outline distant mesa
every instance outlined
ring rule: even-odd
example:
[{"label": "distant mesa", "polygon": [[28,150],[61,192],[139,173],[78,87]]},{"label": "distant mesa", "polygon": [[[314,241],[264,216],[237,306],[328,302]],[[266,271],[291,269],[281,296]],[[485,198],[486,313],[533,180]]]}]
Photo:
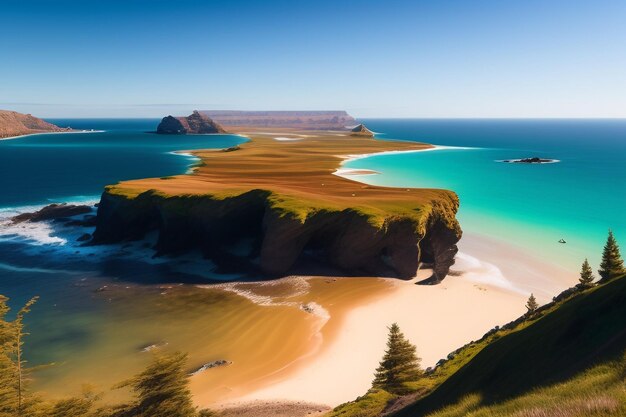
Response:
[{"label": "distant mesa", "polygon": [[164,117],[158,126],[156,133],[161,134],[204,134],[227,133],[225,129],[218,123],[207,116],[196,111],[193,111],[193,113],[186,117],[176,117],[170,116]]},{"label": "distant mesa", "polygon": [[545,159],[537,157],[533,157],[529,158],[517,159],[504,160],[500,162],[509,163],[516,163],[535,164],[554,163],[559,161],[555,159]]},{"label": "distant mesa", "polygon": [[360,136],[373,137],[374,133],[370,130],[363,124],[360,124],[352,129],[351,130],[351,135],[356,136]]},{"label": "distant mesa", "polygon": [[0,110],[0,138],[4,138],[31,134],[40,133],[44,133],[65,132],[73,130],[68,128],[63,128],[47,122],[30,114],[24,114],[12,111]]},{"label": "distant mesa", "polygon": [[209,117],[224,126],[231,127],[285,128],[304,130],[333,130],[346,131],[349,126],[353,126],[358,122],[345,111],[246,111],[224,110],[202,110],[200,113]]}]

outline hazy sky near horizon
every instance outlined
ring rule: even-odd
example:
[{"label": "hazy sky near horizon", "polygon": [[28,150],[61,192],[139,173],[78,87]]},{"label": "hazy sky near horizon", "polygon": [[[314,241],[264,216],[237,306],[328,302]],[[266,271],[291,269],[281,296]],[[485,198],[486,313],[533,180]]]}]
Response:
[{"label": "hazy sky near horizon", "polygon": [[257,110],[344,109],[358,117],[626,117],[626,0],[522,0],[518,1],[388,0],[243,1],[153,0],[0,0],[0,107],[45,117],[158,117],[167,114],[185,114],[194,109],[248,109]]}]

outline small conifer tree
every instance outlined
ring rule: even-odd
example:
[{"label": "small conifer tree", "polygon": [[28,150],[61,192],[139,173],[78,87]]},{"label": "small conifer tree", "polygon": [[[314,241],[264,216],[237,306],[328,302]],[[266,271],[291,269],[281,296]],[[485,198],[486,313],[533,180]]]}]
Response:
[{"label": "small conifer tree", "polygon": [[527,312],[528,315],[533,315],[537,310],[539,306],[534,296],[535,295],[531,293],[528,300],[526,304]]},{"label": "small conifer tree", "polygon": [[580,275],[579,282],[582,287],[587,288],[593,286],[595,278],[592,270],[589,264],[587,259],[585,259],[582,265]]},{"label": "small conifer tree", "polygon": [[599,274],[604,281],[609,280],[626,273],[618,245],[611,230],[609,230],[607,241],[604,247],[601,264],[600,265]]},{"label": "small conifer tree", "polygon": [[387,343],[387,349],[379,366],[376,370],[373,387],[377,388],[381,388],[393,393],[401,393],[406,390],[405,383],[419,379],[423,373],[420,367],[420,363],[421,359],[416,355],[416,347],[407,340],[396,323],[389,326],[389,335]]},{"label": "small conifer tree", "polygon": [[167,417],[195,417],[199,414],[193,404],[189,387],[188,375],[185,371],[187,356],[181,353],[175,353],[170,355],[157,354],[150,365],[142,372],[133,378],[122,383],[117,387],[128,387],[138,396],[136,401],[123,416]]}]

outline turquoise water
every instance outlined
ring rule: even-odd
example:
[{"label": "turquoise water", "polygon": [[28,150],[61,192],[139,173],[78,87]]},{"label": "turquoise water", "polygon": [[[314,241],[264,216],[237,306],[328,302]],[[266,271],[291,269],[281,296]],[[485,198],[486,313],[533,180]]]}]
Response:
[{"label": "turquoise water", "polygon": [[[371,169],[382,174],[357,178],[375,185],[442,188],[457,191],[461,202],[459,218],[464,231],[492,236],[518,245],[548,260],[555,261],[575,271],[586,256],[597,266],[608,228],[612,228],[618,239],[626,244],[626,120],[392,120],[373,119],[364,121],[370,129],[380,133],[376,136],[381,140],[396,139],[425,142],[460,148],[414,153],[379,155],[347,162],[344,167]],[[536,165],[502,163],[497,161],[534,156],[557,159],[559,163]],[[568,242],[564,245],[557,242],[562,238]]]}]

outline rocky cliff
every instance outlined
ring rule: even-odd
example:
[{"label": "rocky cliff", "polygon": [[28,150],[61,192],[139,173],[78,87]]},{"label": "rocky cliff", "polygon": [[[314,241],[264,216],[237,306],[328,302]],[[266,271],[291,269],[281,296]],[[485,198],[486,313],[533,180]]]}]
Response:
[{"label": "rocky cliff", "polygon": [[38,133],[70,131],[72,129],[66,128],[61,128],[29,114],[22,114],[17,112],[11,111],[0,110],[0,138],[17,136]]},{"label": "rocky cliff", "polygon": [[374,137],[374,133],[370,130],[363,124],[360,124],[352,129],[351,130],[351,135],[356,136]]},{"label": "rocky cliff", "polygon": [[455,216],[459,203],[457,195],[446,190],[379,187],[362,184],[333,174],[344,155],[400,150],[424,149],[430,145],[405,142],[377,141],[370,138],[332,132],[314,135],[286,144],[266,136],[251,136],[249,141],[228,152],[210,150],[193,152],[204,162],[192,175],[129,181],[107,187],[99,204],[93,244],[106,244],[140,239],[155,232],[158,238],[154,249],[157,255],[173,255],[199,250],[221,268],[275,277],[292,273],[311,274],[322,270],[339,275],[382,276],[408,278],[415,276],[420,262],[431,265],[434,271],[429,283],[437,283],[445,277],[454,261],[461,230]]},{"label": "rocky cliff", "polygon": [[192,114],[186,117],[175,117],[171,116],[164,117],[158,126],[156,132],[160,134],[203,134],[226,133],[226,130],[219,124],[207,116],[199,113],[198,111],[194,111]]},{"label": "rocky cliff", "polygon": [[[158,240],[155,248],[157,255],[178,254],[197,249],[218,265],[226,260],[259,270],[269,276],[287,275],[301,261],[307,260],[335,268],[345,275],[370,275],[409,278],[415,275],[419,262],[431,264],[435,270],[431,282],[436,284],[446,276],[454,260],[461,231],[454,217],[459,204],[455,198],[437,202],[419,220],[390,215],[381,222],[367,214],[354,209],[332,210],[311,208],[304,218],[285,210],[280,204],[281,198],[270,191],[257,189],[226,198],[211,195],[169,196],[149,190],[136,196],[128,196],[113,187],[103,193],[98,209],[97,224],[93,244],[104,244],[140,239],[150,232],[158,231]],[[244,241],[249,244],[244,254],[240,251]]]}]

